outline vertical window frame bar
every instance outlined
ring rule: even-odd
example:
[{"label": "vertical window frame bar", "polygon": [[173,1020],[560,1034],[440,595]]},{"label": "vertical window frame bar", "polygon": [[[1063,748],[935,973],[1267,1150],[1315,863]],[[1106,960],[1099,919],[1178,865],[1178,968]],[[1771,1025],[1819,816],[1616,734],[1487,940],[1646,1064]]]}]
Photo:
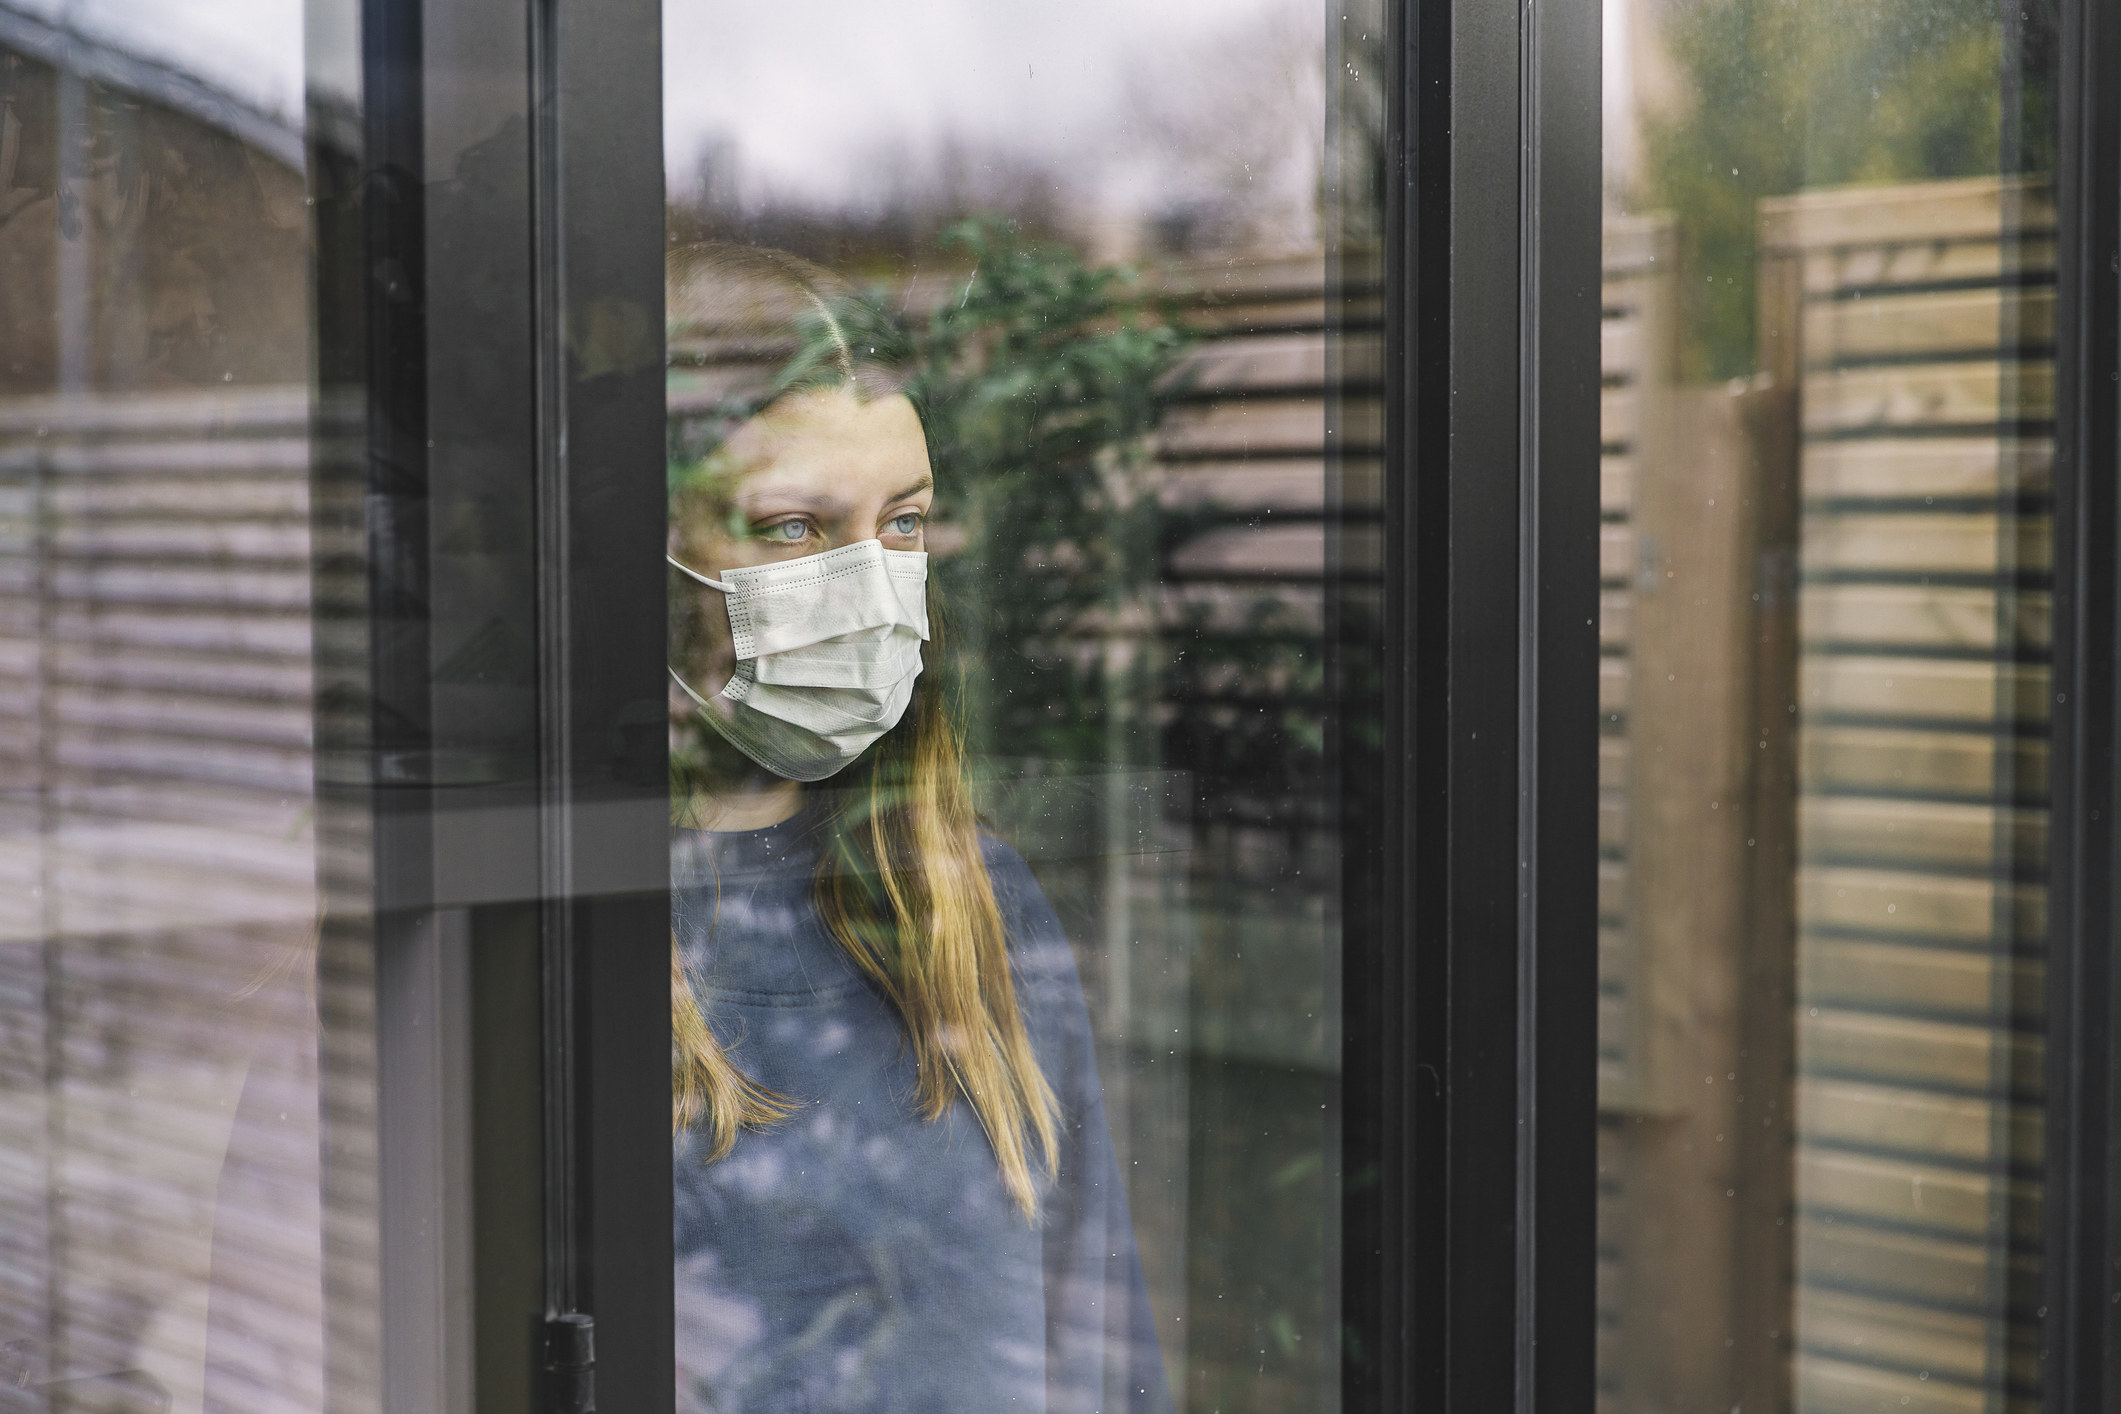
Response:
[{"label": "vertical window frame bar", "polygon": [[547,1323],[547,1400],[552,1409],[675,1410],[669,1040],[660,1024],[669,1008],[668,788],[665,588],[664,229],[660,0],[526,0],[532,28],[534,293],[539,361],[539,444],[542,926],[547,994],[547,1318],[587,1315],[594,1321],[593,1384],[580,1378],[587,1350],[564,1324]]},{"label": "vertical window frame bar", "polygon": [[1590,1409],[1594,1390],[1599,181],[1599,8],[1582,0],[1537,0],[1520,8],[1480,0],[1405,0],[1393,9],[1386,274],[1385,808],[1377,855],[1351,859],[1348,1049],[1347,1406],[1349,1410]]},{"label": "vertical window frame bar", "polygon": [[532,36],[532,234],[539,371],[539,652],[541,656],[541,860],[547,1013],[547,1316],[591,1316],[594,1349],[565,1323],[547,1323],[547,1401],[553,1410],[674,1410],[670,1137],[670,1042],[660,1023],[670,1008],[668,711],[664,683],[664,164],[662,160],[662,5],[659,0],[527,0]]},{"label": "vertical window frame bar", "polygon": [[2114,561],[2121,542],[2121,495],[2115,483],[2121,451],[2121,154],[2121,12],[2099,0],[2062,0],[2058,87],[2057,409],[2055,463],[2056,614],[2051,755],[2052,811],[2047,1016],[2042,1337],[2043,1407],[2060,1412],[2107,1407],[2121,1400],[2121,1270],[2116,1264],[2114,1195],[2121,1180],[2121,1089],[2114,1084],[2121,1053],[2121,983],[2113,964],[2121,929],[2114,889],[2121,872],[2121,680],[2121,576]]}]

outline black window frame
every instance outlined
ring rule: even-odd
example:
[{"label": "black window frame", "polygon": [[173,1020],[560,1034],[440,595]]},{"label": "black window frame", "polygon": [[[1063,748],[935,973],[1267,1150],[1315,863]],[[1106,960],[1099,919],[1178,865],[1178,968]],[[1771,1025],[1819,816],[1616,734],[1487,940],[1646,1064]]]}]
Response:
[{"label": "black window frame", "polygon": [[1589,1409],[1594,1375],[1596,972],[1596,764],[1600,187],[1600,7],[1583,0],[1516,6],[1475,0],[1395,4],[1386,281],[1385,800],[1378,855],[1352,871],[1345,996],[1367,1002],[1346,1017],[1347,1174],[1379,1179],[1350,1193],[1344,1308],[1356,1314],[1348,1370],[1348,1410]]},{"label": "black window frame", "polygon": [[[365,845],[367,898],[330,892],[351,929],[371,929],[375,1000],[374,1231],[327,1245],[327,1364],[350,1390],[374,1387],[386,1409],[668,1409],[673,1361],[667,1039],[639,1020],[668,1014],[668,788],[665,756],[660,11],[654,0],[309,0],[312,35],[357,35],[357,95],[312,85],[308,143],[316,229],[317,542],[359,563],[320,562],[319,831]],[[349,611],[343,577],[352,569],[363,585]]]},{"label": "black window frame", "polygon": [[[336,414],[320,414],[319,529],[365,541],[364,648],[351,673],[368,709],[353,726],[320,724],[320,805],[373,831],[385,1390],[390,1407],[672,1409],[667,1047],[655,1025],[667,1001],[664,740],[661,26],[658,0],[308,0],[312,17],[361,34],[361,113],[311,104],[321,408],[360,407],[351,455]],[[1593,1398],[1600,10],[1595,0],[1391,0],[1388,7],[1383,816],[1350,827],[1346,899],[1344,1407],[1356,1410],[1590,1410]],[[2121,487],[2121,6],[2062,0],[2053,925],[2049,973],[2045,1404],[2060,1411],[2121,1405],[2121,1261],[2112,1196],[2121,1177],[2116,877],[2121,860]],[[465,692],[446,669],[467,624],[524,650]]]},{"label": "black window frame", "polygon": [[2121,931],[2115,888],[2121,874],[2116,814],[2121,805],[2121,632],[2121,493],[2121,190],[2121,9],[2100,0],[2063,0],[2058,26],[2057,295],[2057,387],[2055,477],[2055,623],[2044,1175],[2044,1251],[2041,1359],[2045,1407],[2056,1410],[2107,1408],[2121,1400],[2121,1259],[2115,1202],[2121,1172],[2121,1088],[2114,1083],[2121,1058],[2121,977],[2113,963]]}]

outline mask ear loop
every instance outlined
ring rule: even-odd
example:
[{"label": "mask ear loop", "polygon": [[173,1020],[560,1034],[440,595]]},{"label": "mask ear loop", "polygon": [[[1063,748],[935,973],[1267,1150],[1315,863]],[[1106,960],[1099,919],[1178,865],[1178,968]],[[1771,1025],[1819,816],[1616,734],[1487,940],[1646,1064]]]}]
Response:
[{"label": "mask ear loop", "polygon": [[687,683],[678,673],[675,668],[666,664],[666,670],[674,683],[704,712],[712,716],[714,710],[709,702]]},{"label": "mask ear loop", "polygon": [[[698,573],[666,554],[666,562],[689,578],[705,586],[727,593],[732,592],[729,584]],[[687,683],[674,667],[666,663],[666,670],[671,678],[697,706],[712,715],[712,710],[708,702]]]},{"label": "mask ear loop", "polygon": [[699,573],[682,564],[666,553],[666,562],[671,566],[698,583],[725,593],[733,592],[728,584]]}]

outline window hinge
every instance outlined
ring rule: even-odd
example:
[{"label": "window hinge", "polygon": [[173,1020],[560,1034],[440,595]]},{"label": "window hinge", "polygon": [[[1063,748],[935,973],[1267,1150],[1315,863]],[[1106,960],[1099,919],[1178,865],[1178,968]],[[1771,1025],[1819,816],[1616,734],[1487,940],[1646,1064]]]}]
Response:
[{"label": "window hinge", "polygon": [[544,1366],[547,1414],[593,1414],[596,1408],[595,1391],[594,1319],[586,1313],[568,1313],[548,1318],[544,1326]]}]

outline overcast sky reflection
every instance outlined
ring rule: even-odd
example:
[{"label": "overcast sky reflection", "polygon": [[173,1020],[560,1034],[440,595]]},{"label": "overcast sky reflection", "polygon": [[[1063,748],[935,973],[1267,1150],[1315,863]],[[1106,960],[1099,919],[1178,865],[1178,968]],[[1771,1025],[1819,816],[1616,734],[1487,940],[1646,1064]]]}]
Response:
[{"label": "overcast sky reflection", "polygon": [[877,198],[900,166],[928,161],[951,141],[980,153],[1008,153],[1050,164],[1088,189],[1083,195],[1109,204],[1143,182],[1135,125],[1142,93],[1160,88],[1162,69],[1197,61],[1202,47],[1258,27],[1274,13],[1300,12],[1309,33],[1322,33],[1323,17],[1310,5],[1278,0],[1079,0],[1064,5],[965,0],[878,5],[877,0],[822,0],[771,6],[716,0],[665,0],[665,158],[676,194],[696,189],[702,154],[719,146],[738,174],[736,194],[747,206],[770,199],[826,208]]},{"label": "overcast sky reflection", "polygon": [[303,106],[303,0],[0,0],[0,11],[10,10],[66,29],[130,55],[155,61],[194,77],[250,106],[298,124]]},{"label": "overcast sky reflection", "polygon": [[[1028,163],[1069,184],[1065,203],[1093,220],[1133,221],[1160,201],[1182,200],[1186,173],[1203,167],[1203,153],[1150,128],[1174,111],[1204,107],[1200,93],[1216,81],[1255,109],[1284,87],[1290,111],[1264,125],[1314,147],[1319,95],[1312,84],[1217,78],[1218,70],[1260,51],[1262,33],[1315,48],[1324,18],[1307,0],[1075,0],[1065,5],[1008,0],[818,0],[776,6],[725,0],[665,0],[664,57],[666,164],[674,197],[698,191],[703,153],[716,153],[732,196],[749,208],[769,201],[824,209],[883,204],[929,178],[948,150],[960,161]],[[190,74],[246,104],[298,124],[303,103],[303,0],[0,0],[0,12],[14,11]],[[1247,164],[1236,179],[1279,183],[1282,206],[1302,205],[1309,161],[1263,152],[1242,112],[1196,120]]]}]

